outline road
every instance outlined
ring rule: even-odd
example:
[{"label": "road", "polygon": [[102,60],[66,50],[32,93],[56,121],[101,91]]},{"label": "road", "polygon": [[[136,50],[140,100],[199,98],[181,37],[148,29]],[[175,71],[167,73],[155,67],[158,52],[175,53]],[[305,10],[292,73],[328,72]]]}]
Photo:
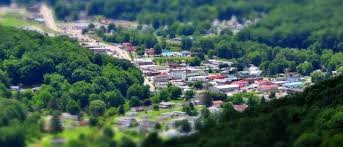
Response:
[{"label": "road", "polygon": [[[47,27],[56,32],[60,33],[64,33],[69,36],[73,37],[77,36],[80,40],[87,40],[90,42],[98,42],[99,44],[100,45],[111,50],[115,54],[111,54],[111,56],[122,59],[125,59],[130,61],[133,62],[133,60],[130,56],[128,51],[122,49],[115,45],[112,45],[104,42],[98,41],[90,36],[82,34],[82,31],[64,31],[60,28],[57,25],[54,18],[53,12],[46,4],[42,4],[41,7],[40,11],[41,15],[42,15]],[[144,84],[150,86],[150,91],[155,91],[155,88],[152,82],[148,80],[146,76],[144,76]]]},{"label": "road", "polygon": [[52,10],[50,9],[49,8],[46,4],[42,4],[40,10],[40,14],[42,15],[46,25],[48,28],[56,32],[60,32],[59,33],[63,32],[56,24]]}]

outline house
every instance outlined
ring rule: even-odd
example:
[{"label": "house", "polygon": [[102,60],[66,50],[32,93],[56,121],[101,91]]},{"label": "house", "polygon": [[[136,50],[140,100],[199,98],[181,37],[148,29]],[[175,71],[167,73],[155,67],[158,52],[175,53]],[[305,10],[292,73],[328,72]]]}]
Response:
[{"label": "house", "polygon": [[208,75],[208,79],[210,80],[219,79],[223,79],[227,77],[221,74],[211,74],[213,75]]},{"label": "house", "polygon": [[170,108],[176,104],[172,102],[162,102],[159,104],[159,108],[163,109],[167,109]]},{"label": "house", "polygon": [[238,80],[240,81],[235,81],[230,84],[235,84],[239,85],[239,88],[245,87],[249,85],[249,81],[243,80]]},{"label": "house", "polygon": [[187,51],[183,51],[181,52],[181,56],[187,57],[185,56],[191,56],[191,52]]},{"label": "house", "polygon": [[205,76],[196,76],[192,77],[188,77],[188,79],[186,79],[190,82],[201,81],[206,82],[207,81],[207,77]]},{"label": "house", "polygon": [[154,83],[157,82],[168,82],[169,80],[169,75],[166,73],[161,73],[158,75],[153,77],[153,81]]},{"label": "house", "polygon": [[218,101],[212,101],[212,106],[214,107],[219,108],[225,103],[221,100],[216,100]]},{"label": "house", "polygon": [[145,111],[144,107],[134,107],[130,109],[133,111],[136,112],[141,112]]},{"label": "house", "polygon": [[251,65],[248,69],[250,77],[251,76],[255,76],[256,77],[261,75],[262,71],[257,67],[253,65]]},{"label": "house", "polygon": [[181,53],[179,52],[175,52],[168,50],[163,50],[161,55],[165,57],[176,57],[181,56]]},{"label": "house", "polygon": [[170,69],[169,72],[171,78],[174,79],[182,79],[186,74],[186,70],[183,68],[178,68],[176,69]]},{"label": "house", "polygon": [[10,89],[14,91],[19,91],[20,90],[20,86],[10,86]]},{"label": "house", "polygon": [[212,81],[216,83],[216,85],[222,85],[229,84],[229,80],[226,78],[222,79],[215,79]]},{"label": "house", "polygon": [[155,54],[155,52],[153,48],[148,48],[150,49],[145,49],[145,54],[148,56],[154,56]]},{"label": "house", "polygon": [[204,70],[196,67],[186,67],[187,76],[183,77],[183,79],[185,79],[189,77],[200,76],[204,76],[205,74]]},{"label": "house", "polygon": [[246,110],[248,107],[249,106],[245,104],[242,104],[238,105],[233,105],[234,110],[239,111],[237,112],[242,112]]},{"label": "house", "polygon": [[104,47],[101,47],[97,48],[89,48],[90,50],[96,53],[103,54],[107,54],[108,51],[110,51],[110,49]]},{"label": "house", "polygon": [[135,63],[140,66],[145,65],[154,65],[154,62],[150,59],[137,59],[136,58]]},{"label": "house", "polygon": [[128,51],[131,52],[132,52],[136,51],[136,47],[135,47],[130,43],[122,43],[123,48]]},{"label": "house", "polygon": [[235,84],[229,84],[227,85],[222,85],[214,86],[210,87],[210,91],[222,93],[228,93],[233,91],[241,89],[239,87],[239,85]]}]

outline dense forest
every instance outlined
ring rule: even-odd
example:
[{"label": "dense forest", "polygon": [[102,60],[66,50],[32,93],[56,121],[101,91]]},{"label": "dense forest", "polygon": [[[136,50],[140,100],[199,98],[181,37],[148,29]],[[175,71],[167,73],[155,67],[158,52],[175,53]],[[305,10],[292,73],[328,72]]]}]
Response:
[{"label": "dense forest", "polygon": [[[0,146],[24,146],[24,139],[29,140],[32,138],[39,137],[41,124],[39,123],[41,110],[51,115],[54,111],[65,112],[69,112],[72,114],[78,114],[82,111],[87,113],[94,117],[102,115],[106,109],[115,108],[123,108],[124,103],[130,101],[132,97],[139,96],[138,102],[143,100],[149,97],[149,87],[143,85],[143,79],[141,71],[128,61],[113,58],[109,56],[95,54],[88,50],[79,46],[77,42],[72,41],[65,37],[59,37],[55,38],[47,37],[38,33],[0,26],[0,108]],[[21,86],[21,89],[15,92],[9,90],[10,85],[16,85]],[[38,92],[30,89],[39,86]]]},{"label": "dense forest", "polygon": [[149,137],[150,146],[164,146],[207,147],[211,146],[215,147],[228,146],[253,147],[266,146],[289,147],[287,146],[304,147],[312,146],[333,147],[339,147],[343,145],[343,125],[342,127],[343,110],[342,106],[343,100],[343,77],[341,76],[317,84],[308,88],[302,93],[289,96],[283,99],[275,100],[265,104],[258,105],[254,107],[250,107],[249,110],[243,113],[236,112],[231,105],[223,105],[223,112],[220,116],[216,115],[203,115],[202,127],[200,127],[200,133],[191,137],[174,139],[164,142],[155,137]]}]

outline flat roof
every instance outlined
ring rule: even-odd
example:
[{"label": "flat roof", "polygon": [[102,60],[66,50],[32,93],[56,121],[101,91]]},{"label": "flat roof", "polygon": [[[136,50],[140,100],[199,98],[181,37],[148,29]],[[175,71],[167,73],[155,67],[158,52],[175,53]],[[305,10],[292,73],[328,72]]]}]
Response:
[{"label": "flat roof", "polygon": [[213,86],[219,89],[232,88],[239,88],[239,85],[237,84],[227,84],[229,85],[225,85]]}]

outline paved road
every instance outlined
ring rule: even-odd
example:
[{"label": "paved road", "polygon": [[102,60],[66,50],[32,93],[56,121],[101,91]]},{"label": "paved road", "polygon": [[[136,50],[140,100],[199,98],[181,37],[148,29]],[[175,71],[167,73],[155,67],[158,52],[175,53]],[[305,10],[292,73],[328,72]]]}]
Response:
[{"label": "paved road", "polygon": [[42,15],[46,25],[48,28],[56,32],[60,32],[59,33],[63,32],[56,24],[52,10],[50,9],[49,8],[46,4],[42,4],[40,10],[41,15]]}]

